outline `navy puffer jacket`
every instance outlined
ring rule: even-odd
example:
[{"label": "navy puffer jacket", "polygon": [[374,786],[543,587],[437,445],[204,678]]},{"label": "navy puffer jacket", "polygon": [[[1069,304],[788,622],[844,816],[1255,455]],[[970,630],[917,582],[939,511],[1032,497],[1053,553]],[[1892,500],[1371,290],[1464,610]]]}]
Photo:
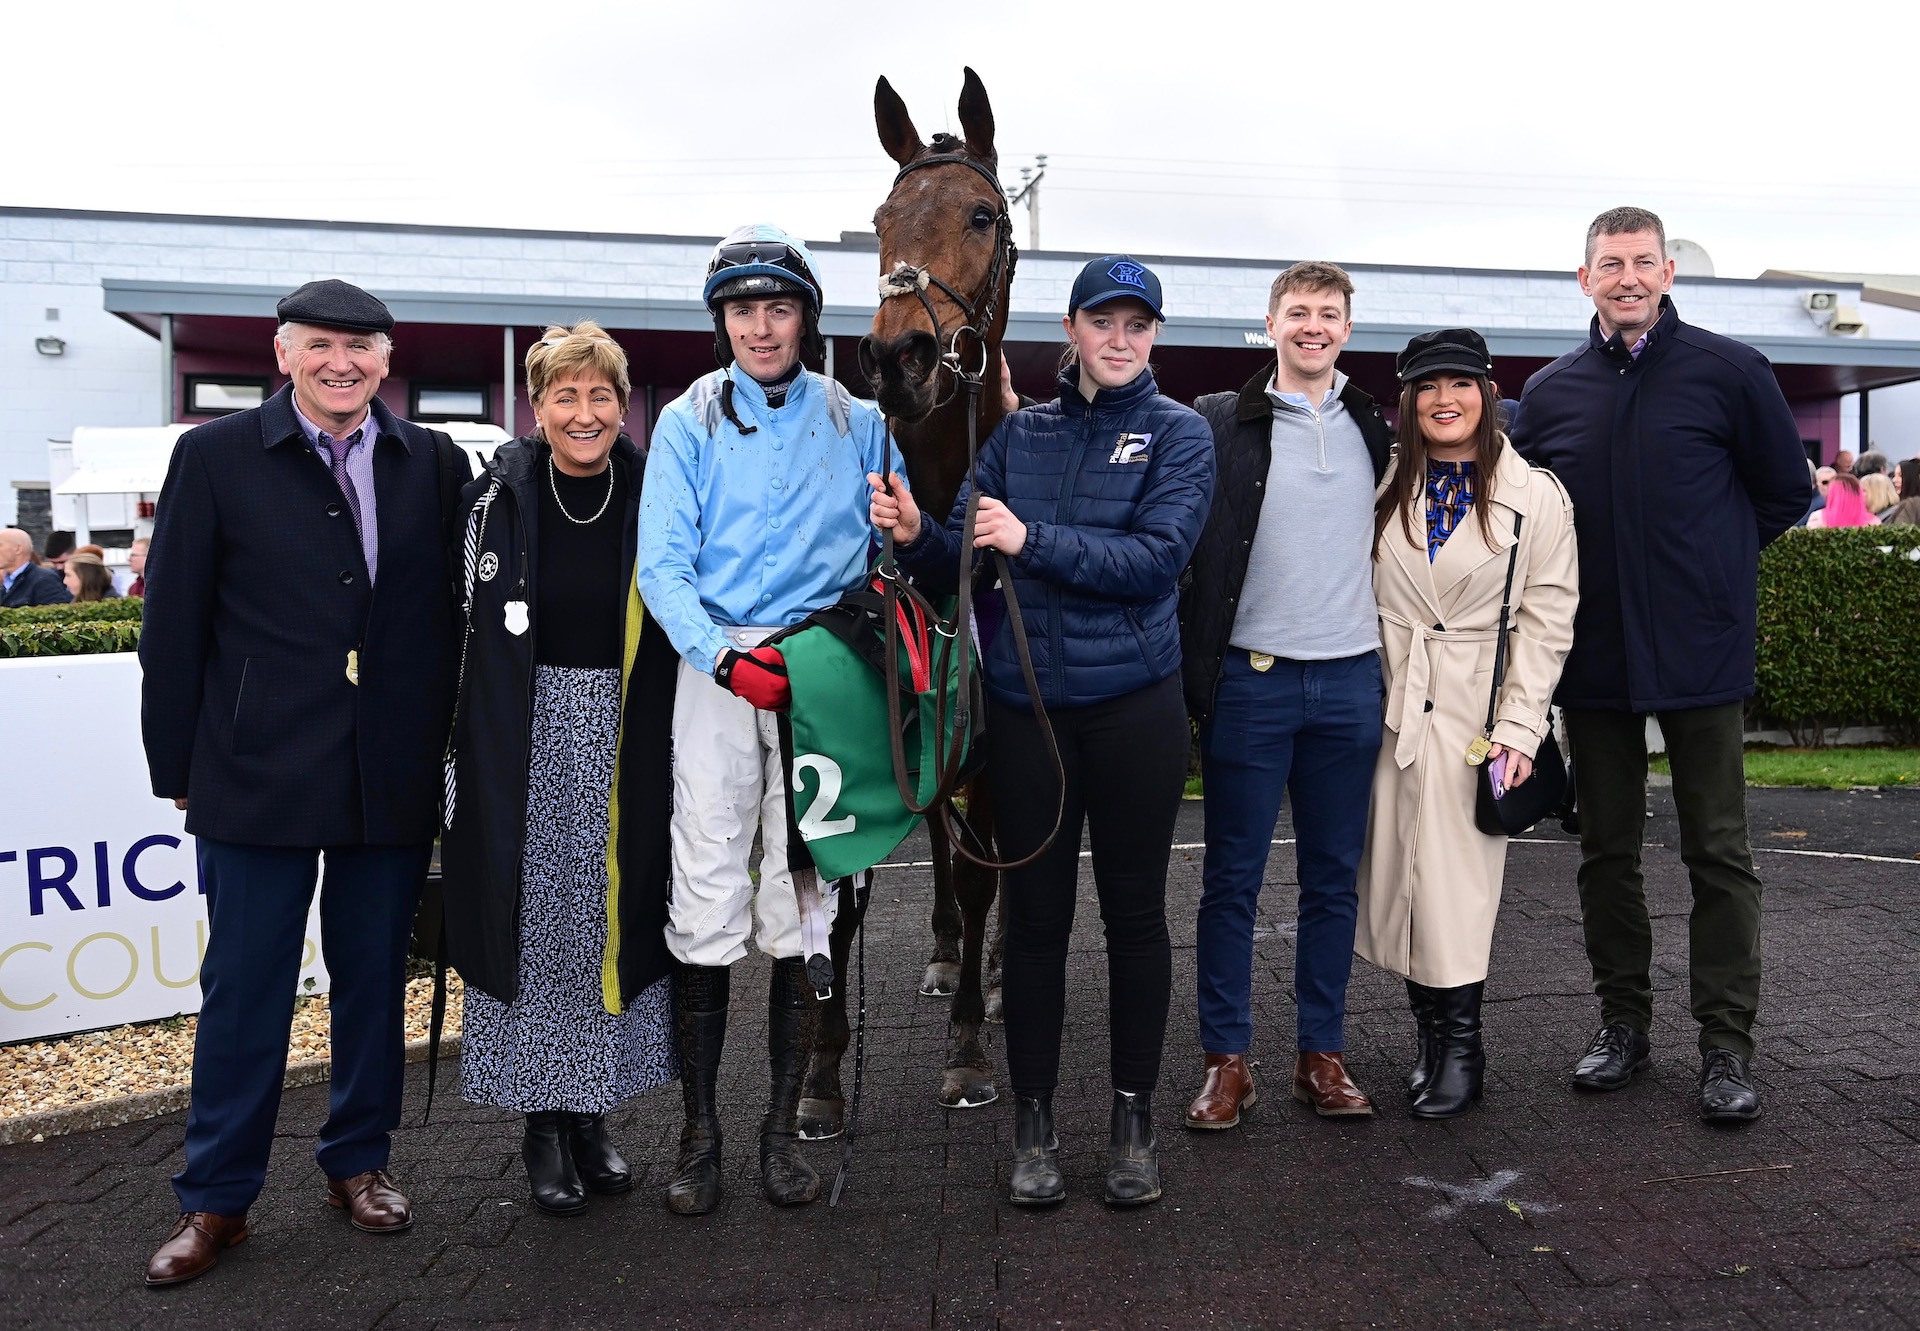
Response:
[{"label": "navy puffer jacket", "polygon": [[[1028,529],[1024,548],[1010,563],[1043,700],[1050,707],[1082,706],[1128,694],[1180,670],[1177,585],[1206,519],[1212,491],[1212,443],[1208,428],[1197,412],[1159,394],[1150,370],[1120,389],[1100,390],[1090,403],[1079,392],[1076,369],[1062,373],[1059,399],[1006,416],[980,451],[978,481],[982,494],[1003,501]],[[960,535],[971,487],[964,484],[944,528],[924,519],[918,539],[898,551],[901,562],[921,584],[938,593],[956,589]],[[986,687],[1001,702],[1029,705],[1010,628],[1000,630],[986,650]]]}]

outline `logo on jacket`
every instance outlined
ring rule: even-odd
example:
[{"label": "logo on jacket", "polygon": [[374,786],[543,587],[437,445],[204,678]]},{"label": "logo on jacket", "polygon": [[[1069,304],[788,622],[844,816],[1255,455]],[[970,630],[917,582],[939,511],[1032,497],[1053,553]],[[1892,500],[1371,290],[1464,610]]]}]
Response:
[{"label": "logo on jacket", "polygon": [[499,559],[496,553],[490,551],[483,554],[478,565],[478,576],[481,581],[492,581],[499,571]]},{"label": "logo on jacket", "polygon": [[1147,460],[1152,433],[1121,433],[1108,460],[1113,464],[1143,463]]},{"label": "logo on jacket", "polygon": [[1144,269],[1138,264],[1128,261],[1122,261],[1113,265],[1108,271],[1108,276],[1117,282],[1145,290]]}]

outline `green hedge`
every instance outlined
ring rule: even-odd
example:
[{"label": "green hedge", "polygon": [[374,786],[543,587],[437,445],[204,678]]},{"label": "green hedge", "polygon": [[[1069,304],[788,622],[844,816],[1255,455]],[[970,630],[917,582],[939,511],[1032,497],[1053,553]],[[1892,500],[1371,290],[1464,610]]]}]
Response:
[{"label": "green hedge", "polygon": [[136,598],[120,598],[94,603],[0,609],[0,659],[106,653],[132,651],[138,646],[144,602]]},{"label": "green hedge", "polygon": [[1846,725],[1882,725],[1909,741],[1920,731],[1920,557],[1920,528],[1902,527],[1791,531],[1764,551],[1760,564],[1756,714],[1789,730],[1797,744],[1819,746],[1827,731]]}]

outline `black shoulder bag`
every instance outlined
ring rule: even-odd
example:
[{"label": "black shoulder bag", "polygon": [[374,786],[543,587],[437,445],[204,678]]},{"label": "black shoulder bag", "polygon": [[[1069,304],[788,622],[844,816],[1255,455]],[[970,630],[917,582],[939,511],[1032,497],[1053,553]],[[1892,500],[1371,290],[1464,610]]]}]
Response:
[{"label": "black shoulder bag", "polygon": [[[1567,791],[1568,771],[1550,724],[1534,755],[1532,773],[1526,781],[1495,796],[1491,761],[1479,766],[1474,817],[1477,828],[1488,835],[1511,837],[1525,832],[1545,817],[1559,810]],[[1496,652],[1485,730],[1490,740],[1495,725],[1498,700],[1504,680],[1511,594],[1518,554],[1522,515],[1516,512],[1514,520],[1515,543],[1511,551],[1499,618]]]}]

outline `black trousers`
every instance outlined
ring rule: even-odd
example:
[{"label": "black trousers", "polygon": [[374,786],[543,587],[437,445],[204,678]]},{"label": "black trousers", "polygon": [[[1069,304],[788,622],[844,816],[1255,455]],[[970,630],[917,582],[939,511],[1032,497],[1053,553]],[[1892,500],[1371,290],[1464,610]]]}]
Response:
[{"label": "black trousers", "polygon": [[[1111,1077],[1116,1090],[1150,1093],[1158,1079],[1170,997],[1171,959],[1164,896],[1172,838],[1187,766],[1189,729],[1177,675],[1141,690],[1085,707],[1055,710],[1050,714],[1066,774],[1065,814],[1060,833],[1036,862],[1005,874],[1006,924],[1003,987],[1009,1072],[1016,1095],[1050,1094],[1057,1086],[1065,999],[1066,959],[1076,903],[1081,829],[1087,826],[1107,951]],[[1052,826],[1058,791],[1041,732],[1029,709],[994,703],[990,707],[988,767],[1002,859],[1022,857],[1039,844]]]},{"label": "black trousers", "polygon": [[[1668,752],[1684,862],[1694,898],[1689,924],[1690,999],[1702,1050],[1718,1047],[1751,1057],[1761,978],[1762,885],[1754,870],[1744,800],[1742,704],[1657,713]],[[1586,943],[1603,1021],[1648,1031],[1653,1016],[1652,932],[1641,864],[1648,765],[1644,716],[1630,712],[1566,710],[1567,729],[1578,779],[1583,857],[1578,879]]]}]

